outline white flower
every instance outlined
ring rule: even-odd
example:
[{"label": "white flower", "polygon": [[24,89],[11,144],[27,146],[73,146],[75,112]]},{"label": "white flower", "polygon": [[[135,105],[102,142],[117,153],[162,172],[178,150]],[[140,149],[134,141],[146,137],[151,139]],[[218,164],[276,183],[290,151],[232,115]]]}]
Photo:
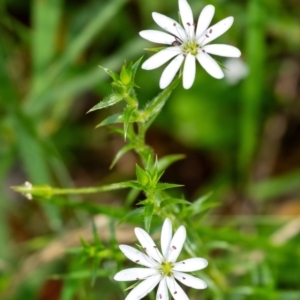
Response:
[{"label": "white flower", "polygon": [[153,30],[145,30],[140,32],[140,35],[151,42],[170,45],[170,46],[155,54],[143,63],[142,68],[148,70],[154,69],[159,67],[171,59],[174,58],[165,69],[162,74],[160,80],[160,88],[164,89],[169,85],[175,76],[184,61],[183,74],[183,87],[188,90],[194,82],[196,69],[196,58],[202,67],[213,77],[220,79],[224,77],[224,73],[218,64],[209,54],[227,57],[239,57],[241,54],[240,50],[232,46],[221,44],[207,45],[212,41],[227,31],[233,23],[234,17],[228,17],[222,20],[213,26],[209,27],[215,11],[214,5],[206,5],[200,14],[197,25],[194,22],[192,11],[186,0],[179,0],[179,10],[183,26],[183,28],[179,23],[168,17],[158,13],[154,12],[152,16],[157,25],[169,33]]},{"label": "white flower", "polygon": [[180,226],[172,238],[172,226],[171,221],[167,218],[164,222],[161,235],[161,248],[162,252],[159,251],[149,234],[144,230],[140,228],[135,228],[135,234],[146,254],[130,246],[124,245],[119,246],[124,255],[132,261],[147,268],[136,268],[126,269],[117,273],[113,278],[118,281],[128,281],[143,280],[127,296],[125,300],[136,300],[141,299],[149,293],[159,284],[156,297],[157,300],[169,300],[168,288],[174,300],[189,300],[187,295],[177,282],[177,280],[189,287],[197,289],[203,289],[207,287],[206,283],[202,280],[193,276],[182,272],[191,272],[205,268],[208,264],[206,260],[202,258],[192,258],[177,262],[176,261],[181,251],[186,238],[186,231],[184,226]]}]

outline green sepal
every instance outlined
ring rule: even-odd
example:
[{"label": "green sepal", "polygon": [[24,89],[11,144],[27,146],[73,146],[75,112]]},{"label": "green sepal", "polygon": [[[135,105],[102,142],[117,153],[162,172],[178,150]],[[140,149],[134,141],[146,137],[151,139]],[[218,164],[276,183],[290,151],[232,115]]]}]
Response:
[{"label": "green sepal", "polygon": [[152,217],[154,212],[154,205],[153,203],[149,203],[145,206],[144,215],[144,225],[147,232],[151,231],[150,230]]},{"label": "green sepal", "polygon": [[111,106],[121,101],[124,98],[120,95],[115,93],[112,93],[112,94],[103,99],[103,100],[89,110],[87,113],[104,108]]},{"label": "green sepal", "polygon": [[119,81],[120,79],[119,75],[116,73],[107,68],[100,66],[98,67],[102,68],[114,81]]},{"label": "green sepal", "polygon": [[191,205],[192,203],[186,200],[182,199],[172,198],[167,198],[169,199],[165,199],[160,202],[160,207],[162,208],[169,205],[180,204]]},{"label": "green sepal", "polygon": [[132,78],[132,64],[131,62],[127,68],[126,63],[122,66],[120,74],[120,80],[124,85],[128,85],[131,82]]},{"label": "green sepal", "polygon": [[116,155],[109,168],[112,169],[119,159],[127,152],[135,148],[134,145],[128,144],[130,145],[126,145],[119,150]]},{"label": "green sepal", "polygon": [[151,48],[144,48],[144,50],[154,52],[158,52],[166,48],[167,47],[153,47]]},{"label": "green sepal", "polygon": [[149,177],[145,170],[143,170],[137,163],[136,165],[136,174],[137,180],[141,185],[142,186],[146,187],[146,186],[149,182]]},{"label": "green sepal", "polygon": [[141,281],[138,281],[136,282],[130,286],[125,289],[124,291],[127,291],[132,289],[136,287],[140,282]]}]

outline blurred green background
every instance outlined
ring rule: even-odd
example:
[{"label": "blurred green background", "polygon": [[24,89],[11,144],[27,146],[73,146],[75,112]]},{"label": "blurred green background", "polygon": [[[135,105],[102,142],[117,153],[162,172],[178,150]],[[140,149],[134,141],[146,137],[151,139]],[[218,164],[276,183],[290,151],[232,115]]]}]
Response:
[{"label": "blurred green background", "polygon": [[[152,55],[142,49],[152,45],[138,36],[138,31],[146,29],[159,29],[151,17],[151,12],[156,11],[177,19],[179,6],[176,0],[73,0],[1,0],[0,5],[0,279],[0,299],[123,299],[122,292],[116,292],[117,284],[108,278],[106,272],[91,288],[89,274],[82,272],[76,279],[76,271],[80,270],[76,258],[64,254],[56,255],[61,241],[66,248],[79,246],[79,234],[75,234],[77,229],[88,225],[91,218],[89,214],[45,203],[31,202],[12,191],[9,187],[29,181],[34,184],[47,184],[64,187],[79,187],[105,184],[134,178],[136,156],[128,152],[111,171],[109,165],[124,142],[107,128],[93,129],[98,123],[122,107],[115,107],[86,115],[88,110],[110,92],[110,81],[99,65],[118,71],[125,60],[129,62]],[[213,24],[230,15],[236,18],[231,29],[216,41],[236,46],[243,52],[237,66],[224,59],[219,59],[230,70],[225,80],[212,79],[199,65],[194,86],[186,92],[180,85],[171,96],[159,117],[148,133],[147,140],[159,157],[173,153],[184,153],[187,158],[169,167],[162,180],[186,185],[182,191],[191,201],[206,192],[213,191],[212,200],[220,204],[198,228],[207,244],[208,260],[213,266],[206,276],[211,288],[201,293],[191,293],[191,299],[271,299],[300,300],[300,39],[300,6],[298,0],[213,0],[209,1],[189,0],[196,19],[205,4],[213,4],[216,8]],[[152,71],[138,70],[136,83],[142,88],[137,91],[142,106],[159,92],[158,81],[163,68]],[[121,205],[126,193],[111,193],[71,199],[75,201],[82,199],[98,204]],[[52,274],[71,274],[75,275],[52,279]],[[54,247],[52,253],[42,252],[50,245]],[[74,235],[74,241],[67,240]]]}]

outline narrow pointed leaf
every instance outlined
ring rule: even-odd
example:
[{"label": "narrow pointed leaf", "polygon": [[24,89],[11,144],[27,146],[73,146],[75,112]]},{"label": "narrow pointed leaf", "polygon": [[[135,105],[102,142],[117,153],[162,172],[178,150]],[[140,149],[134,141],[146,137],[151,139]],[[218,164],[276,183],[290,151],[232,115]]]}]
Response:
[{"label": "narrow pointed leaf", "polygon": [[150,203],[145,206],[144,215],[144,225],[147,232],[151,231],[150,230],[152,217],[154,212],[154,204],[152,203]]},{"label": "narrow pointed leaf", "polygon": [[117,162],[124,154],[133,149],[134,149],[134,145],[128,144],[130,145],[125,145],[124,147],[119,150],[110,166],[110,169],[112,169]]},{"label": "narrow pointed leaf", "polygon": [[145,207],[141,207],[137,208],[131,211],[122,218],[119,223],[120,224],[130,219],[130,217],[132,217],[138,215],[143,215],[144,213],[144,211]]},{"label": "narrow pointed leaf", "polygon": [[175,154],[173,155],[169,155],[165,156],[158,161],[158,171],[161,171],[167,169],[170,165],[179,160],[181,160],[185,158],[185,155],[181,154]]},{"label": "narrow pointed leaf", "polygon": [[129,183],[128,181],[128,186],[129,186],[136,189],[143,190],[144,187],[139,183],[136,181],[130,181]]},{"label": "narrow pointed leaf", "polygon": [[176,184],[162,183],[158,183],[155,188],[156,191],[161,190],[173,188],[181,187],[184,185]]},{"label": "narrow pointed leaf", "polygon": [[172,83],[157,96],[149,102],[145,108],[144,113],[147,119],[147,121],[145,125],[145,129],[146,129],[151,125],[166,102],[169,97],[171,93],[177,86],[180,80],[180,76],[178,76],[178,77],[174,79]]},{"label": "narrow pointed leaf", "polygon": [[91,286],[93,287],[95,284],[95,282],[98,276],[98,272],[101,260],[102,260],[102,258],[98,256],[96,256],[96,257],[93,261],[92,267],[92,271]]},{"label": "narrow pointed leaf", "polygon": [[88,111],[88,113],[93,111],[108,107],[109,106],[111,106],[119,102],[123,99],[123,97],[114,93],[108,96],[99,103],[93,107]]},{"label": "narrow pointed leaf", "polygon": [[127,133],[130,121],[130,119],[133,113],[136,109],[136,107],[131,107],[127,106],[124,112],[123,118],[124,122],[124,139],[126,140]]},{"label": "narrow pointed leaf", "polygon": [[183,199],[169,198],[170,199],[166,199],[162,201],[161,200],[160,207],[164,207],[170,205],[176,204],[180,204],[191,205],[192,203],[188,201]]},{"label": "narrow pointed leaf", "polygon": [[97,125],[96,128],[98,128],[102,126],[118,123],[122,123],[123,119],[123,114],[115,114],[111,116],[110,116],[102,121],[102,122]]},{"label": "narrow pointed leaf", "polygon": [[101,66],[98,67],[102,68],[110,77],[111,75],[111,78],[115,81],[119,81],[120,79],[118,74],[114,72],[107,68],[105,68]]},{"label": "narrow pointed leaf", "polygon": [[132,66],[132,80],[133,82],[136,74],[136,72],[143,58],[143,56],[135,62]]}]

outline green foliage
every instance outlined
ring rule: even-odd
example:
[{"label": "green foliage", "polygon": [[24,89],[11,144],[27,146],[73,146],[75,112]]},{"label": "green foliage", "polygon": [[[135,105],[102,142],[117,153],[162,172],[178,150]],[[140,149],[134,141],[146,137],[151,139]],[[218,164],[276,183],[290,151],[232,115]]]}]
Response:
[{"label": "green foliage", "polygon": [[[161,70],[148,72],[140,69],[143,57],[161,50],[138,37],[138,31],[148,28],[158,29],[151,19],[151,11],[166,13],[177,20],[177,3],[173,1],[129,1],[125,0],[70,2],[58,0],[31,1],[30,6],[26,1],[6,0],[0,6],[0,83],[0,239],[0,298],[5,300],[40,299],[50,296],[54,299],[125,299],[128,290],[138,285],[117,284],[112,278],[120,269],[134,267],[119,250],[118,244],[134,244],[134,226],[143,227],[158,239],[163,218],[169,217],[175,226],[186,225],[187,241],[181,258],[195,256],[206,257],[210,266],[195,275],[206,281],[209,287],[205,291],[187,290],[191,299],[216,300],[248,300],[257,299],[300,300],[299,275],[300,271],[299,206],[299,112],[297,108],[299,69],[297,58],[300,47],[300,28],[297,13],[297,2],[251,0],[246,3],[235,1],[222,5],[217,1],[210,1],[216,8],[213,24],[230,14],[236,18],[233,27],[215,43],[231,43],[242,50],[242,58],[249,70],[249,76],[232,85],[225,80],[215,81],[198,66],[195,84],[188,92],[180,87],[180,74],[163,92],[157,87]],[[188,0],[195,9],[195,18],[206,3]],[[113,137],[108,137],[107,124],[112,129]],[[155,299],[153,292],[144,299]],[[95,124],[101,128],[93,131]],[[28,180],[32,185],[23,185]]]}]

